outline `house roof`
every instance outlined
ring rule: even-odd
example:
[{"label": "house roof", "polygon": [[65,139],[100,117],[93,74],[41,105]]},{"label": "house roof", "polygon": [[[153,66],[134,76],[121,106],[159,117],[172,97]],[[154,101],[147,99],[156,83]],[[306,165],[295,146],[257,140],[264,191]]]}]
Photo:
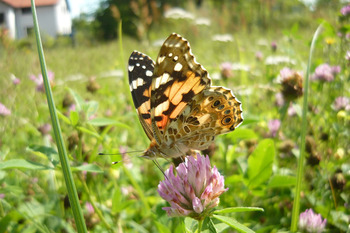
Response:
[{"label": "house roof", "polygon": [[[31,0],[0,0],[1,1],[15,8],[18,8],[31,7]],[[38,6],[45,6],[52,5],[56,4],[59,0],[35,0],[35,5]]]}]

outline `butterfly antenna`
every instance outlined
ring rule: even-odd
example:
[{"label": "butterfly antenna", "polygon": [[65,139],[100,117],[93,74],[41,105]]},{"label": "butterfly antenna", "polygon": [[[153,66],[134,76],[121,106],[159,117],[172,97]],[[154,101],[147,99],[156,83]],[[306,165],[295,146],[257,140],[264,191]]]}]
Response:
[{"label": "butterfly antenna", "polygon": [[130,157],[125,155],[128,153],[136,153],[143,152],[143,150],[136,150],[134,151],[128,151],[116,153],[105,153],[101,152],[97,154],[100,155],[121,155],[123,157],[122,160],[112,162],[113,165],[118,164],[120,162],[126,161],[126,159],[129,159],[130,161]]},{"label": "butterfly antenna", "polygon": [[99,155],[121,155],[129,153],[136,153],[143,152],[143,150],[137,150],[133,151],[129,151],[114,153],[105,153],[101,152],[97,154]]}]

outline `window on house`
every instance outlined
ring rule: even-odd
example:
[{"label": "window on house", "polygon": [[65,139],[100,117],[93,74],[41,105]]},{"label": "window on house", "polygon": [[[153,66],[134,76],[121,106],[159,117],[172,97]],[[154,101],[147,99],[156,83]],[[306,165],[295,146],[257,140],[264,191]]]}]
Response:
[{"label": "window on house", "polygon": [[27,8],[22,8],[21,10],[23,15],[24,14],[31,14],[31,7],[25,7]]},{"label": "window on house", "polygon": [[0,25],[5,23],[5,17],[4,13],[1,13],[0,11]]},{"label": "window on house", "polygon": [[26,28],[27,36],[28,36],[32,35],[34,30],[33,27],[28,27]]}]

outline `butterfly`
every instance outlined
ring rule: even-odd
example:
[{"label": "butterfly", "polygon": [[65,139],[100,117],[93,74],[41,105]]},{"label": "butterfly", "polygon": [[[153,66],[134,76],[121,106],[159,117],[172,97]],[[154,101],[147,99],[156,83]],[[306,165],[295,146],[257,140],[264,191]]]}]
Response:
[{"label": "butterfly", "polygon": [[145,151],[143,156],[151,159],[160,158],[175,158],[187,155],[194,150],[202,150],[207,149],[217,135],[231,132],[242,123],[243,119],[241,104],[235,97],[230,89],[218,86],[211,86],[211,80],[208,73],[203,66],[196,62],[195,58],[191,51],[189,42],[178,34],[173,33],[164,41],[155,63],[149,56],[137,51],[132,52],[128,64],[129,86],[138,117],[145,132],[151,142],[149,148]]}]

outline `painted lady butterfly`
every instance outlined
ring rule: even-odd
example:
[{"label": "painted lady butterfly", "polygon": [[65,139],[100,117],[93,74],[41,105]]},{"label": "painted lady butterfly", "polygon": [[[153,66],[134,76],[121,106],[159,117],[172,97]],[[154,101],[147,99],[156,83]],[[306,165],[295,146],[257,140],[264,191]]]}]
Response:
[{"label": "painted lady butterfly", "polygon": [[206,69],[196,62],[190,48],[189,42],[174,32],[165,41],[160,50],[156,63],[148,56],[139,52],[135,51],[130,55],[128,68],[129,74],[129,83],[134,104],[137,110],[139,119],[148,137],[151,141],[149,148],[144,153],[144,157],[153,159],[158,157],[167,158],[174,158],[186,155],[191,149],[202,150],[207,148],[217,135],[231,132],[242,123],[243,119],[241,105],[230,90],[223,87],[211,86],[211,80]]}]

